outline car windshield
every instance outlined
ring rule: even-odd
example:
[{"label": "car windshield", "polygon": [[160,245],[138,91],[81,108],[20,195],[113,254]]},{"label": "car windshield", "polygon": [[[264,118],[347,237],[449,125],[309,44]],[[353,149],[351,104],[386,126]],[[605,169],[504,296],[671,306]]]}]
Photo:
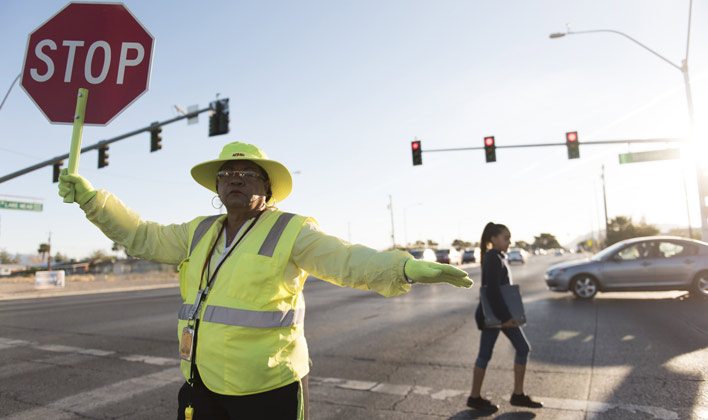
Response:
[{"label": "car windshield", "polygon": [[626,244],[623,242],[618,242],[602,250],[596,254],[592,257],[591,256],[591,260],[595,261],[599,261],[614,253],[619,249],[623,247]]}]

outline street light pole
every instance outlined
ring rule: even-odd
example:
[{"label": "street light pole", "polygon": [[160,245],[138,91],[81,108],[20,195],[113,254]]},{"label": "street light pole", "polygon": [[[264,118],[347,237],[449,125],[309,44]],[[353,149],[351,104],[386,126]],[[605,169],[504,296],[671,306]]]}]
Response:
[{"label": "street light pole", "polygon": [[[688,65],[688,60],[690,43],[692,4],[692,0],[690,0],[689,7],[689,14],[687,36],[686,53],[681,65],[679,66],[650,48],[628,35],[619,31],[607,29],[579,31],[571,31],[569,27],[566,33],[554,33],[549,35],[551,39],[559,38],[569,35],[595,33],[605,32],[620,35],[628,39],[651,53],[678,70],[682,73],[684,82],[690,126],[690,139],[694,145],[699,140],[695,138],[695,120],[692,93]],[[704,186],[705,181],[703,175],[703,169],[698,159],[695,160],[699,199],[701,226],[701,236],[703,241],[708,241],[708,214],[704,195],[704,191],[708,191],[708,185]]]},{"label": "street light pole", "polygon": [[392,198],[390,194],[389,196],[389,203],[388,208],[390,211],[392,229],[391,233],[392,245],[392,249],[396,249],[395,236],[394,220],[393,211]]}]

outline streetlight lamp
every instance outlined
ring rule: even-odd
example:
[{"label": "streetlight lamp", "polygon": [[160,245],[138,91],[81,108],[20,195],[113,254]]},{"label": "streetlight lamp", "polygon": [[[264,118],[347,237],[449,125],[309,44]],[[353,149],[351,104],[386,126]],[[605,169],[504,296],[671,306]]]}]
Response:
[{"label": "streetlight lamp", "polygon": [[[690,137],[694,143],[698,140],[694,138],[695,134],[695,119],[690,80],[688,65],[688,59],[690,42],[691,22],[692,0],[690,0],[689,9],[689,14],[686,49],[686,54],[680,66],[676,64],[640,42],[628,35],[619,31],[607,29],[579,31],[572,31],[568,24],[566,33],[553,33],[548,36],[552,39],[560,38],[569,35],[595,33],[599,33],[603,32],[616,34],[626,38],[643,48],[678,70],[682,72],[685,88],[690,125]],[[703,171],[698,160],[696,160],[697,184],[698,184],[702,240],[708,241],[708,226],[706,201],[704,195],[704,191],[708,191],[704,186],[705,181],[702,175]]]}]

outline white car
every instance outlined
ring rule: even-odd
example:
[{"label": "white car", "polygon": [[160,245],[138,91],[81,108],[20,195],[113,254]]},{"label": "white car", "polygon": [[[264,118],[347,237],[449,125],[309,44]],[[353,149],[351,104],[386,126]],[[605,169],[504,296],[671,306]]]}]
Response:
[{"label": "white car", "polygon": [[436,262],[437,258],[434,250],[428,248],[424,249],[410,249],[406,251],[416,259],[432,262]]},{"label": "white car", "polygon": [[453,246],[449,251],[449,262],[450,264],[459,265],[463,264],[463,251],[455,249]]},{"label": "white car", "polygon": [[518,248],[511,248],[507,253],[507,259],[509,263],[516,261],[520,262],[524,264],[526,263],[527,258],[527,254],[525,250]]}]

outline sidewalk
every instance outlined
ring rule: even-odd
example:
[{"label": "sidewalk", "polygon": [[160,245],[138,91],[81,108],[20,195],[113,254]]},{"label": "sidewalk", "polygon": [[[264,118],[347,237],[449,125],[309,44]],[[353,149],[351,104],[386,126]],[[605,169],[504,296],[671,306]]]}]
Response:
[{"label": "sidewalk", "polygon": [[7,300],[50,297],[102,293],[106,293],[163,288],[178,287],[178,280],[177,273],[155,272],[136,274],[119,274],[75,275],[67,276],[64,287],[36,288],[34,284],[34,277],[0,277],[0,301]]}]

